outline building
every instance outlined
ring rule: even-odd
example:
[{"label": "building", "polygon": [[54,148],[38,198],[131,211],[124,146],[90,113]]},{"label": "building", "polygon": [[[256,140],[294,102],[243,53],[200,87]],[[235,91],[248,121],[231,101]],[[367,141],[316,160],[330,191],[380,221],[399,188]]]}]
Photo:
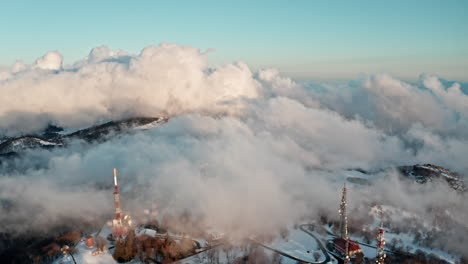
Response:
[{"label": "building", "polygon": [[94,242],[94,238],[91,236],[87,236],[85,239],[85,243],[88,248],[93,248],[95,243]]},{"label": "building", "polygon": [[[337,253],[339,253],[344,256],[345,254],[346,256],[346,243],[347,243],[346,239],[340,237],[338,238],[333,239],[334,248]],[[362,253],[362,249],[359,246],[348,239],[348,256],[351,258],[359,253]]]},{"label": "building", "polygon": [[156,238],[157,233],[156,230],[145,228],[140,230],[139,230],[136,235],[137,240],[141,241],[149,239],[153,239]]}]

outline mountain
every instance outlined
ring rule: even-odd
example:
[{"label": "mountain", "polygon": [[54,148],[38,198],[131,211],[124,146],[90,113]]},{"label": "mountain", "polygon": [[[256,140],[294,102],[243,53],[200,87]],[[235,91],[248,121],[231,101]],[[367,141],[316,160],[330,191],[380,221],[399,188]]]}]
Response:
[{"label": "mountain", "polygon": [[426,164],[422,165],[418,164],[417,165],[407,166],[401,166],[396,169],[400,172],[400,174],[419,183],[424,183],[433,181],[437,179],[440,179],[445,181],[454,189],[461,192],[465,192],[467,189],[462,176],[455,172],[452,172],[442,167],[436,165],[430,164]]},{"label": "mountain", "polygon": [[136,129],[147,129],[165,122],[169,119],[165,117],[138,117],[134,118],[117,121],[111,121],[101,125],[95,126],[85,129],[80,130],[70,134],[64,136],[60,139],[67,140],[80,139],[88,142],[99,141],[108,139],[107,136],[123,132],[127,132]]},{"label": "mountain", "polygon": [[14,153],[19,152],[25,149],[39,148],[50,148],[62,145],[62,143],[55,141],[50,141],[46,139],[40,137],[32,136],[24,136],[16,138],[10,139],[0,144],[0,154]]},{"label": "mountain", "polygon": [[401,178],[417,182],[418,183],[423,184],[434,181],[439,180],[445,181],[453,189],[460,192],[466,192],[468,189],[464,181],[464,177],[458,173],[449,170],[433,164],[417,164],[413,165],[409,165],[386,168],[374,171],[368,171],[358,168],[353,168],[346,170],[346,181],[359,185],[372,185],[374,179],[376,179],[383,175],[388,175],[389,171],[395,170],[400,174]]},{"label": "mountain", "polygon": [[19,137],[5,139],[0,145],[0,158],[5,158],[13,156],[26,150],[38,148],[47,149],[66,146],[71,140],[82,140],[89,143],[94,142],[102,142],[107,140],[113,136],[122,133],[127,133],[134,130],[141,129],[148,129],[168,121],[168,117],[138,117],[116,121],[111,121],[100,125],[94,126],[71,133],[67,134],[62,134],[64,130],[61,128],[56,126],[50,125],[39,135],[27,135]]}]

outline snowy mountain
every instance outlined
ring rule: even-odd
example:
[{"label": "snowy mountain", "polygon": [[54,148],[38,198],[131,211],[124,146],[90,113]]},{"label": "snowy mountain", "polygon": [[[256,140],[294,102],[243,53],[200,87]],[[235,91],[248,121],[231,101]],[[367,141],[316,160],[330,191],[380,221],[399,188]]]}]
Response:
[{"label": "snowy mountain", "polygon": [[72,140],[82,140],[89,143],[94,142],[101,142],[107,140],[113,136],[122,133],[126,133],[135,130],[148,129],[163,123],[167,122],[168,118],[164,117],[138,117],[116,121],[112,121],[99,125],[79,130],[68,134],[61,128],[56,126],[50,125],[39,135],[28,135],[15,138],[4,138],[4,141],[0,145],[0,157],[5,158],[29,149],[40,148],[47,149],[64,146]]},{"label": "snowy mountain", "polygon": [[436,179],[440,179],[444,180],[454,189],[458,191],[463,192],[467,190],[467,188],[464,182],[462,177],[458,173],[452,172],[442,167],[435,165],[431,164],[427,164],[421,165],[417,164],[412,166],[402,166],[397,168],[402,175],[419,183],[424,183],[432,181]]},{"label": "snowy mountain", "polygon": [[386,175],[388,171],[395,170],[401,175],[403,179],[414,181],[418,183],[423,184],[434,181],[439,180],[445,181],[453,189],[460,192],[467,192],[467,187],[464,181],[464,177],[456,172],[451,171],[443,167],[432,164],[416,164],[412,165],[393,167],[371,172],[360,169],[350,169],[345,172],[347,182],[359,185],[372,185],[372,181],[382,175]]},{"label": "snowy mountain", "polygon": [[26,149],[41,148],[51,148],[56,146],[60,146],[63,144],[58,141],[53,141],[38,137],[34,136],[22,136],[24,137],[15,138],[7,140],[0,144],[0,154],[5,154],[10,153],[19,152]]},{"label": "snowy mountain", "polygon": [[148,129],[154,126],[158,125],[167,121],[168,119],[164,117],[138,117],[129,119],[117,121],[111,121],[101,125],[95,126],[77,131],[73,133],[65,135],[61,137],[64,140],[80,139],[89,142],[97,141],[106,140],[108,136],[113,136],[111,135],[124,132],[128,132],[134,129]]}]

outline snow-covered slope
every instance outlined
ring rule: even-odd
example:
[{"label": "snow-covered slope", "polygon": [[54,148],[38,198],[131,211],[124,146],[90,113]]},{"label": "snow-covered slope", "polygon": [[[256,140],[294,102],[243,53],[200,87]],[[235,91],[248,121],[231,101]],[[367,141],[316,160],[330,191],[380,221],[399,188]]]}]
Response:
[{"label": "snow-covered slope", "polygon": [[111,121],[100,125],[87,128],[72,132],[67,134],[67,131],[55,126],[49,126],[40,136],[30,135],[14,138],[7,139],[0,144],[0,155],[10,153],[18,153],[27,149],[40,148],[49,148],[63,146],[72,140],[82,140],[88,142],[97,142],[104,141],[110,138],[111,136],[136,130],[144,130],[156,127],[168,121],[168,118],[164,117],[139,117],[116,121]]},{"label": "snow-covered slope", "polygon": [[444,180],[455,190],[463,192],[467,190],[466,186],[462,178],[459,174],[450,171],[442,167],[431,164],[426,164],[422,165],[418,165],[408,166],[402,166],[398,168],[399,172],[403,175],[420,183],[425,183],[436,179],[440,179]]},{"label": "snow-covered slope", "polygon": [[26,149],[39,148],[48,148],[62,145],[62,143],[58,141],[50,141],[46,139],[41,138],[32,136],[26,136],[18,138],[10,139],[0,144],[0,154],[4,154],[12,152],[18,152],[22,151]]}]

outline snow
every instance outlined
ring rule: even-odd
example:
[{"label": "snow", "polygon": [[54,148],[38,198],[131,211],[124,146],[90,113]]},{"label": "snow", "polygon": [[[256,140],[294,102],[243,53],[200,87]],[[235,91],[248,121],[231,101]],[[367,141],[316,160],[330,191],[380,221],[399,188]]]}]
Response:
[{"label": "snow", "polygon": [[28,136],[27,137],[23,137],[11,140],[10,142],[6,143],[7,145],[3,147],[2,152],[15,152],[23,150],[28,148],[32,148],[40,146],[57,146],[62,145],[61,143],[57,143],[49,141],[40,138]]},{"label": "snow", "polygon": [[40,139],[36,139],[39,144],[47,146],[58,145],[62,145],[57,143],[47,141]]},{"label": "snow", "polygon": [[[88,248],[85,243],[83,238],[75,247],[76,252],[72,254],[77,263],[84,264],[110,264],[117,263],[112,256],[112,251],[106,250],[102,253],[97,255],[92,255],[93,252],[97,251],[96,247]],[[97,232],[90,235],[94,237],[99,236],[107,240],[107,236],[112,233],[110,229],[106,224]],[[61,257],[52,263],[54,264],[74,264],[74,263],[70,255],[65,256],[67,257]],[[109,241],[105,248],[107,249],[110,245]]]},{"label": "snow", "polygon": [[222,249],[222,244],[221,246],[213,248],[209,250],[193,256],[180,260],[176,263],[183,264],[207,264],[211,263],[209,255],[217,255],[219,261],[215,263],[223,264],[231,262],[234,259],[240,258],[246,255],[246,253],[243,249],[238,247],[234,247],[229,250],[229,258],[227,254],[228,251]]},{"label": "snow", "polygon": [[[288,235],[284,239],[279,235],[270,243],[261,243],[261,244],[274,249],[285,253],[291,256],[301,259],[306,262],[316,263],[317,262],[322,262],[326,260],[326,258],[315,239],[311,236],[300,229],[288,225]],[[317,261],[314,256],[314,255],[318,256]]]},{"label": "snow", "polygon": [[[311,230],[312,225],[305,225],[297,226],[289,225],[284,233],[283,239],[279,234],[269,242],[256,241],[255,237],[252,237],[253,247],[249,247],[244,244],[237,246],[225,246],[233,244],[225,241],[222,244],[216,245],[211,249],[198,249],[199,254],[178,261],[179,264],[208,264],[212,260],[214,255],[220,264],[232,263],[233,260],[244,257],[250,253],[257,250],[271,259],[274,255],[278,256],[275,251],[300,259],[308,263],[323,263],[326,259],[326,253],[322,252],[321,248],[315,238],[319,240],[324,244],[335,237],[332,233],[332,229],[327,225],[320,225]],[[410,253],[415,253],[418,249],[428,254],[433,254],[450,263],[456,263],[458,258],[440,250],[426,248],[418,245],[414,240],[413,234],[403,233],[396,234],[387,229],[385,233],[385,238],[388,246],[394,237],[398,242],[397,246]],[[112,256],[113,250],[108,250],[98,255],[92,255],[96,248],[87,248],[83,239],[75,247],[76,251],[74,255],[77,263],[101,263],[105,264],[112,263],[116,263]],[[369,244],[359,244],[362,250],[364,255],[369,258],[374,258],[377,253],[375,240],[371,240]],[[379,210],[375,207],[370,210],[369,215],[374,217],[373,223],[362,228],[370,230],[375,230],[381,224],[376,216]],[[406,215],[402,217],[415,216],[399,209],[384,205],[380,207],[385,211],[395,211],[397,215]],[[105,224],[98,232],[91,235],[95,236],[98,235],[104,238],[111,232],[110,228]],[[158,236],[157,232],[151,229],[139,229],[138,235]],[[72,258],[69,256],[60,258],[53,263],[56,264],[62,263],[64,264],[73,263]],[[285,256],[281,256],[282,264],[296,264],[297,261]],[[350,234],[350,239],[354,241],[361,242],[365,240],[361,237]],[[196,239],[202,247],[207,247],[207,242],[202,239]],[[332,257],[328,263],[339,263]],[[178,236],[174,234],[167,233],[178,238],[184,238],[184,236]],[[137,259],[128,263],[140,263]],[[314,254],[318,257],[316,261]],[[107,248],[112,244],[108,243]],[[304,232],[305,230],[311,234]]]},{"label": "snow", "polygon": [[134,128],[132,129],[139,130],[147,130],[158,126],[165,121],[162,118],[155,121],[139,126],[132,127]]},{"label": "snow", "polygon": [[391,222],[403,222],[409,219],[418,219],[418,222],[421,223],[424,228],[430,229],[434,228],[439,229],[439,227],[433,225],[433,223],[427,220],[418,216],[418,215],[396,207],[388,205],[380,205],[380,209],[376,206],[372,207],[369,213],[374,219],[374,223],[368,227],[375,229],[380,225],[380,219],[378,222],[380,211],[382,211],[384,215],[391,218]]},{"label": "snow", "polygon": [[152,229],[150,229],[144,228],[146,229],[141,229],[137,234],[137,236],[140,236],[145,235],[151,237],[156,237],[156,231]]},{"label": "snow", "polygon": [[446,261],[450,263],[456,263],[456,262],[459,258],[455,256],[453,256],[443,251],[435,249],[431,249],[417,245],[417,244],[413,243],[414,239],[412,235],[405,233],[396,234],[391,232],[386,232],[385,235],[385,239],[387,242],[387,246],[391,240],[392,242],[392,239],[396,239],[397,241],[401,241],[398,245],[403,247],[404,251],[405,250],[409,247],[413,248],[408,252],[410,253],[414,253],[418,250],[420,250],[426,253],[427,254],[433,254]]},{"label": "snow", "polygon": [[30,143],[36,143],[42,145],[48,146],[55,145],[61,145],[58,143],[56,143],[44,140],[39,138],[31,137],[25,137],[13,141],[12,144],[13,147],[22,147],[22,145],[28,144],[28,141],[30,141]]},{"label": "snow", "polygon": [[366,174],[355,170],[345,170],[347,171],[343,171],[340,173],[347,177],[350,177],[361,178],[369,180],[373,178],[375,176],[373,175]]},{"label": "snow", "polygon": [[98,233],[100,237],[107,238],[111,233],[112,235],[112,231],[108,224],[105,224]]},{"label": "snow", "polygon": [[[92,252],[96,251],[96,247],[90,248],[86,246],[84,241],[80,241],[75,248],[76,252],[73,255],[77,263],[84,264],[112,264],[117,263],[113,258],[111,252],[106,251],[98,255],[92,256]],[[53,264],[72,264],[74,263],[71,257],[67,256],[68,257],[62,257],[53,262]]]},{"label": "snow", "polygon": [[[251,238],[252,241],[259,244],[257,248],[248,250],[244,247],[232,247],[228,250],[226,250],[224,245],[202,252],[199,254],[179,261],[180,264],[205,264],[210,263],[209,255],[217,255],[219,259],[218,263],[223,264],[228,263],[232,263],[232,260],[243,257],[249,254],[248,252],[254,252],[251,250],[259,250],[264,252],[271,260],[276,250],[296,258],[302,259],[304,262],[311,263],[323,263],[326,259],[315,238],[301,230],[299,227],[295,228],[292,225],[287,227],[288,233],[286,238],[284,239],[279,235],[269,243],[260,243],[256,241],[254,237]],[[285,256],[281,256],[281,264],[296,264],[298,261]],[[316,262],[313,253],[319,254],[318,260]],[[338,263],[334,258],[327,263]],[[229,262],[227,252],[229,252],[230,261]]]},{"label": "snow", "polygon": [[[385,231],[384,235],[387,247],[386,250],[393,239],[397,241],[397,246],[402,248],[403,250],[414,254],[418,249],[428,254],[433,254],[450,263],[456,263],[459,257],[451,255],[441,250],[435,249],[431,249],[418,245],[414,240],[414,235],[407,233],[401,233],[397,234],[384,227]],[[431,224],[416,215],[403,210],[386,205],[381,205],[382,210],[388,216],[390,211],[393,220],[398,217],[398,221],[402,221],[406,218],[417,218],[426,228],[433,227]],[[376,244],[376,240],[372,240],[370,244],[372,247],[361,244],[361,247],[365,256],[374,257],[377,253],[375,248]],[[377,221],[378,209],[374,206],[368,215],[373,215],[375,219],[371,225],[363,227],[366,229],[371,230],[375,230],[380,226],[380,221]],[[350,239],[357,241],[363,241],[362,237],[350,235]]]}]

